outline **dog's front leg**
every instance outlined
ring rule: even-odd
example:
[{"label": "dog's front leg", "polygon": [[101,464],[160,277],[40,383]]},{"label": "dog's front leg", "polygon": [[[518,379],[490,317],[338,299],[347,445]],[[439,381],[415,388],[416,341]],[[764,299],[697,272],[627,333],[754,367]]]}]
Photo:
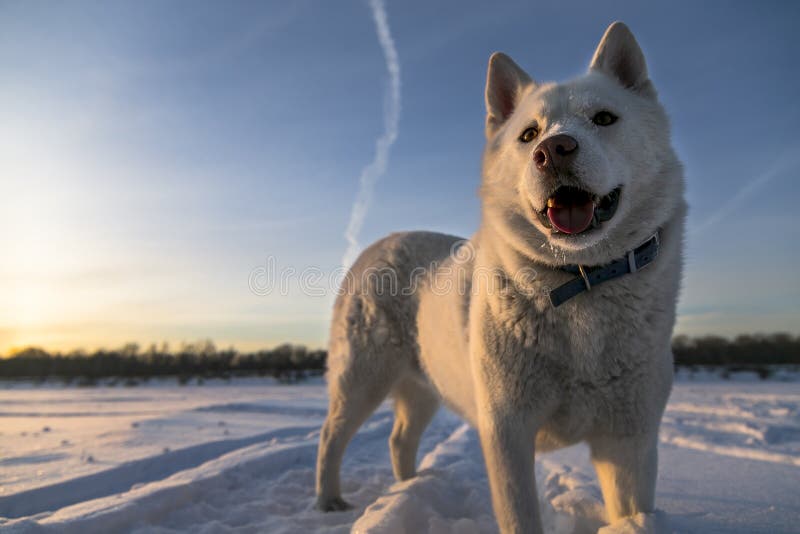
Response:
[{"label": "dog's front leg", "polygon": [[604,436],[590,439],[591,454],[603,495],[608,518],[612,523],[624,517],[644,513],[653,512],[654,506],[657,471],[657,429],[646,434],[622,437]]},{"label": "dog's front leg", "polygon": [[542,533],[542,528],[538,511],[534,470],[534,452],[535,430],[528,419],[511,408],[497,406],[480,415],[479,432],[489,478],[493,505],[497,521],[502,533]]}]

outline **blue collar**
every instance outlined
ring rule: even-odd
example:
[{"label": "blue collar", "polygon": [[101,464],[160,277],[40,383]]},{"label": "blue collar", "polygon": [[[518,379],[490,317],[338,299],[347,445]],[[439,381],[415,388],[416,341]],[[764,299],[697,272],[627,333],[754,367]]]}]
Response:
[{"label": "blue collar", "polygon": [[652,237],[636,248],[627,252],[625,256],[602,266],[588,267],[581,265],[567,265],[560,268],[565,271],[578,276],[551,291],[549,297],[553,307],[558,307],[566,301],[585,291],[590,291],[592,287],[627,274],[636,272],[654,261],[658,255],[660,245],[659,232],[657,231]]}]

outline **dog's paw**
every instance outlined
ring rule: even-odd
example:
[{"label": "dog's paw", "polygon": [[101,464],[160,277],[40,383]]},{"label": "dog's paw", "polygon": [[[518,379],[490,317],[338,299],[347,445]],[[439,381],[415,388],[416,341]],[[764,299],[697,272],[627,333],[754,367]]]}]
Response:
[{"label": "dog's paw", "polygon": [[621,519],[609,525],[598,530],[598,534],[668,534],[672,532],[666,514],[659,510],[651,513],[640,513],[634,516]]},{"label": "dog's paw", "polygon": [[316,508],[321,511],[326,512],[334,512],[350,510],[354,507],[341,498],[337,496],[338,497],[324,498],[320,497],[317,501]]}]

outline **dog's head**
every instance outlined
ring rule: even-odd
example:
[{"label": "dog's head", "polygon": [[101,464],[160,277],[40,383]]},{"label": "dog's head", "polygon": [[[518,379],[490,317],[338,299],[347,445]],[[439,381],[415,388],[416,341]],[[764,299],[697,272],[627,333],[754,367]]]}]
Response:
[{"label": "dog's head", "polygon": [[643,53],[628,28],[620,22],[610,25],[596,50],[587,74],[571,82],[560,84],[537,84],[507,56],[496,52],[489,61],[486,91],[486,125],[487,145],[484,153],[482,195],[485,224],[494,228],[517,249],[532,259],[554,265],[568,263],[603,264],[643,242],[671,217],[682,202],[682,170],[670,143],[668,120],[649,78]]}]

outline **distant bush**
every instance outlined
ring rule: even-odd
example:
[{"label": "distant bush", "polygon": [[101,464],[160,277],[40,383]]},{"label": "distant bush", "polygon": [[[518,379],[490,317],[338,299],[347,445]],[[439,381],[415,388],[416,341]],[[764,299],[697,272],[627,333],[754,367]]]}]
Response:
[{"label": "distant bush", "polygon": [[67,354],[51,353],[35,347],[26,348],[0,360],[0,378],[13,379],[21,378],[39,380],[58,378],[66,383],[74,383],[80,386],[92,386],[101,378],[127,377],[123,385],[132,386],[138,383],[137,379],[145,380],[150,377],[177,377],[180,383],[186,384],[193,378],[226,378],[249,375],[271,376],[285,382],[292,382],[324,372],[326,352],[322,350],[309,350],[303,346],[286,344],[270,350],[262,350],[251,353],[241,353],[233,349],[218,350],[210,340],[197,343],[185,344],[175,351],[171,351],[166,343],[159,348],[154,344],[142,352],[137,344],[131,343],[117,350],[100,349],[94,352],[74,351]]}]

